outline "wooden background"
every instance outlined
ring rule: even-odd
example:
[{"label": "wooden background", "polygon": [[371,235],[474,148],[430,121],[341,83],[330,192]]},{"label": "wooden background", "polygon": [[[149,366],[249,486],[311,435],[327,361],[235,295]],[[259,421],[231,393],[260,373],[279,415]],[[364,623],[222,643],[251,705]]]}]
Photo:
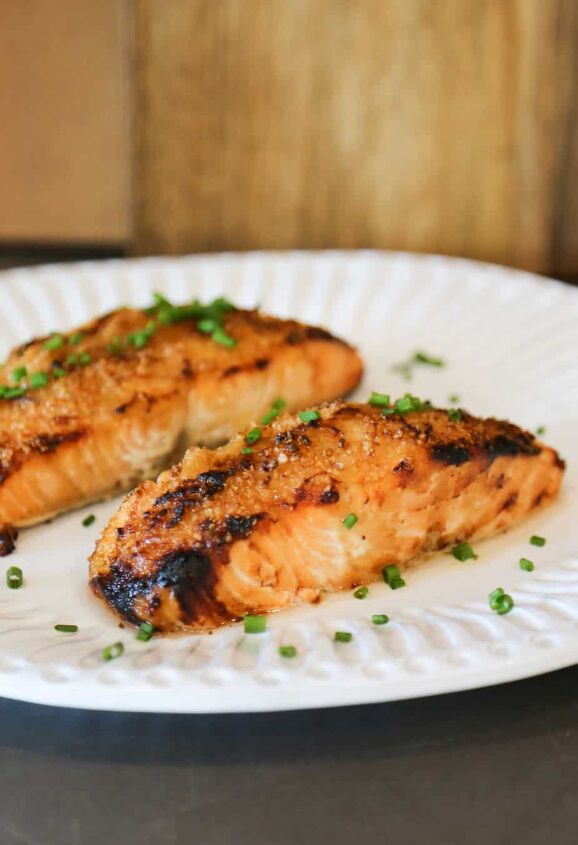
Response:
[{"label": "wooden background", "polygon": [[140,0],[135,6],[137,57],[136,251],[143,252],[309,247],[379,247],[460,254],[548,272],[578,272],[578,0],[163,0]]},{"label": "wooden background", "polygon": [[378,247],[460,254],[556,274],[578,273],[578,0],[98,0],[0,0],[0,240],[114,243],[138,254],[264,248]]}]

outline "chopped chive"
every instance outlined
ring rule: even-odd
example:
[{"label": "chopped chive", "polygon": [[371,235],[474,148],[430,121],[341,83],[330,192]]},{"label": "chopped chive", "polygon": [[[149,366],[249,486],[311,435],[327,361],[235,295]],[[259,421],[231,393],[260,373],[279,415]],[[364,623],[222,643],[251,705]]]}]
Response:
[{"label": "chopped chive", "polygon": [[448,419],[453,422],[458,422],[462,420],[462,413],[460,409],[454,408],[449,408],[447,412]]},{"label": "chopped chive", "polygon": [[67,371],[62,368],[57,366],[56,367],[52,367],[52,374],[54,378],[59,379],[67,375]]},{"label": "chopped chive", "polygon": [[407,393],[395,402],[394,407],[396,412],[403,414],[413,412],[419,412],[431,408],[431,403],[428,401],[424,401],[413,395]]},{"label": "chopped chive", "polygon": [[519,561],[520,568],[524,571],[530,572],[534,570],[535,566],[533,562],[526,558],[521,558]]},{"label": "chopped chive", "polygon": [[490,608],[500,615],[504,615],[510,611],[513,608],[514,604],[512,597],[504,592],[503,588],[498,588],[489,595],[489,604]]},{"label": "chopped chive", "polygon": [[222,327],[218,327],[212,332],[211,336],[212,340],[220,345],[229,348],[234,348],[237,344],[237,340],[233,339]]},{"label": "chopped chive", "polygon": [[259,441],[262,436],[262,432],[259,427],[255,427],[249,431],[245,436],[245,440],[248,445],[252,445]]},{"label": "chopped chive", "polygon": [[37,372],[31,374],[29,378],[29,387],[32,389],[36,389],[40,388],[44,386],[48,383],[49,379],[48,373],[44,372]]},{"label": "chopped chive", "polygon": [[399,569],[396,565],[386,565],[382,571],[382,576],[385,583],[390,584],[390,582],[401,577]]},{"label": "chopped chive", "polygon": [[342,524],[349,530],[353,528],[358,521],[358,517],[355,513],[350,513],[342,520]]},{"label": "chopped chive", "polygon": [[293,658],[297,656],[297,650],[295,646],[291,645],[281,645],[278,650],[279,655],[285,658]]},{"label": "chopped chive", "polygon": [[54,334],[45,341],[43,345],[45,349],[51,351],[56,350],[62,347],[64,343],[64,339],[62,335],[58,334]]},{"label": "chopped chive", "polygon": [[505,594],[503,588],[499,587],[489,595],[489,602],[491,609],[495,609],[500,603],[503,598],[504,594]]},{"label": "chopped chive", "polygon": [[117,642],[106,647],[102,651],[101,656],[104,661],[108,661],[119,658],[124,652],[124,646],[121,642]]},{"label": "chopped chive", "polygon": [[535,546],[542,547],[546,544],[546,539],[540,536],[536,535],[532,535],[529,542],[533,545]]},{"label": "chopped chive", "polygon": [[456,404],[460,402],[460,396],[456,393],[451,393],[448,398],[448,402],[452,404]]},{"label": "chopped chive", "polygon": [[8,399],[14,399],[22,397],[27,391],[27,387],[23,386],[22,387],[6,388],[3,392],[3,398]]},{"label": "chopped chive", "polygon": [[540,436],[545,434],[546,432],[546,427],[542,425],[536,428],[535,433],[536,435]]},{"label": "chopped chive", "polygon": [[219,327],[217,321],[211,318],[205,318],[197,322],[197,329],[203,333],[210,334],[217,330]]},{"label": "chopped chive", "polygon": [[153,624],[149,622],[142,622],[139,627],[136,639],[140,641],[146,642],[150,640],[154,634],[155,628]]},{"label": "chopped chive", "polygon": [[309,423],[320,419],[320,413],[316,410],[307,410],[305,411],[299,411],[298,415],[300,419],[303,423]]},{"label": "chopped chive", "polygon": [[460,542],[451,549],[451,554],[458,560],[462,562],[472,559],[478,559],[478,555],[473,550],[470,544],[466,542]]},{"label": "chopped chive", "polygon": [[266,425],[273,421],[287,405],[287,401],[280,397],[272,403],[271,408],[263,417],[260,421],[262,425]]},{"label": "chopped chive", "polygon": [[82,524],[84,527],[88,527],[94,523],[96,519],[95,515],[91,513],[91,514],[88,515],[82,520]]},{"label": "chopped chive", "polygon": [[346,643],[350,642],[353,638],[353,634],[350,632],[336,631],[334,635],[334,640],[337,642]]},{"label": "chopped chive", "polygon": [[246,455],[247,454],[251,454],[253,453],[253,449],[250,447],[244,447],[243,449],[242,447],[241,453]]},{"label": "chopped chive", "polygon": [[84,338],[84,334],[81,332],[73,332],[68,338],[68,344],[74,346],[79,344]]},{"label": "chopped chive", "polygon": [[78,358],[80,365],[85,366],[86,366],[91,363],[92,359],[91,354],[85,351],[79,354]]},{"label": "chopped chive", "polygon": [[75,633],[79,630],[77,625],[73,624],[54,624],[54,629],[59,632],[70,633]]},{"label": "chopped chive", "polygon": [[373,391],[370,396],[368,403],[370,405],[385,408],[389,407],[390,403],[390,395]]},{"label": "chopped chive", "polygon": [[364,599],[368,596],[369,592],[369,588],[365,585],[360,587],[354,591],[353,596],[357,599]]},{"label": "chopped chive", "polygon": [[372,623],[375,625],[386,625],[389,621],[389,617],[385,614],[374,614],[371,618]]},{"label": "chopped chive", "polygon": [[11,375],[11,380],[16,383],[20,382],[27,377],[28,373],[27,372],[27,368],[24,366],[18,367],[12,370]]},{"label": "chopped chive", "polygon": [[248,634],[254,634],[265,633],[267,626],[267,620],[265,615],[253,615],[249,614],[244,616],[244,632]]},{"label": "chopped chive", "polygon": [[400,577],[389,580],[389,585],[391,589],[396,590],[405,587],[406,583],[404,579]]},{"label": "chopped chive", "polygon": [[6,580],[7,586],[11,589],[19,589],[23,584],[23,572],[18,566],[12,566],[7,569],[6,574]]},{"label": "chopped chive", "polygon": [[80,358],[78,353],[69,353],[65,359],[65,364],[69,366],[76,367],[80,362]]},{"label": "chopped chive", "polygon": [[417,364],[421,364],[436,367],[441,367],[445,366],[445,362],[443,358],[431,356],[421,351],[417,351],[414,356],[414,362]]}]

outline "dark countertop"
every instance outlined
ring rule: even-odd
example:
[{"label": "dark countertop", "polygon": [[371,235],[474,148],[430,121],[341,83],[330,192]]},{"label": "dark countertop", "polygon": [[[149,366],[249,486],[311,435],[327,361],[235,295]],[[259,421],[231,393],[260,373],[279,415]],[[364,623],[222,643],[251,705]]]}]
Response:
[{"label": "dark countertop", "polygon": [[[326,710],[239,716],[166,716],[91,712],[40,707],[0,699],[0,845],[170,845],[189,841],[203,845],[348,845],[353,842],[438,845],[539,845],[570,845],[578,841],[578,802],[575,795],[578,770],[578,667],[524,681],[466,693],[381,705]],[[0,258],[0,266],[35,262],[36,256],[14,260]],[[43,260],[91,257],[90,253],[67,256],[50,253]]]},{"label": "dark countertop", "polygon": [[306,845],[386,842],[392,845],[479,845],[491,843],[571,845],[577,841],[578,819],[576,780],[578,757],[578,667],[537,678],[483,690],[390,704],[317,711],[235,716],[166,716],[91,712],[40,707],[0,699],[0,842],[4,845],[117,845],[168,845],[190,841],[204,845]]}]

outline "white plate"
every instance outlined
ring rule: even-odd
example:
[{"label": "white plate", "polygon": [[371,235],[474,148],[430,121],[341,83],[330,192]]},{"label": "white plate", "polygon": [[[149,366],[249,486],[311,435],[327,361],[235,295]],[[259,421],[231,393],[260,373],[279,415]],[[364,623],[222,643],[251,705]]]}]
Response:
[{"label": "white plate", "polygon": [[[546,438],[569,462],[562,500],[502,537],[477,544],[478,562],[459,563],[443,553],[409,576],[407,589],[395,591],[377,583],[363,602],[346,595],[332,596],[319,607],[293,609],[270,618],[268,634],[246,637],[237,625],[210,635],[138,642],[132,630],[121,630],[87,588],[86,559],[101,529],[119,502],[108,502],[21,533],[16,552],[0,564],[0,695],[41,703],[103,709],[185,712],[259,711],[375,702],[458,690],[511,680],[567,666],[578,660],[578,522],[575,505],[578,446],[578,292],[557,282],[498,267],[447,258],[393,253],[255,254],[90,263],[15,270],[3,273],[0,282],[0,357],[13,345],[35,334],[72,326],[119,304],[147,305],[152,291],[160,289],[176,300],[225,294],[242,306],[260,304],[266,311],[324,325],[359,345],[368,366],[358,397],[365,398],[371,389],[401,395],[409,385],[390,367],[418,349],[447,358],[447,368],[420,368],[409,386],[413,392],[443,405],[454,390],[471,412],[509,418],[531,429],[546,425]],[[487,595],[501,585],[515,598],[515,610],[500,617],[488,608]],[[4,585],[3,570],[13,563],[25,571],[25,588],[13,592]],[[114,662],[101,662],[101,648],[121,639],[126,653]],[[279,643],[296,644],[300,656],[293,660],[278,657]],[[370,623],[371,613],[387,612],[392,622],[380,629]],[[54,623],[77,623],[78,634],[55,633]],[[536,561],[534,573],[521,572],[517,562],[524,555]],[[333,643],[335,630],[353,631],[351,644]],[[547,536],[547,546],[538,549],[527,542],[532,533]],[[80,522],[91,509],[98,517],[88,530]]]}]

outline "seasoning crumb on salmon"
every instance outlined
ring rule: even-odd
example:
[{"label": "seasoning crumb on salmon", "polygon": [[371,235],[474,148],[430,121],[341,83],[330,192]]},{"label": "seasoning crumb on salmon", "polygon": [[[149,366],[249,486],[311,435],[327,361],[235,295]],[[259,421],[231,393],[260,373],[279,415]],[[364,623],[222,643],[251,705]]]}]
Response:
[{"label": "seasoning crumb on salmon", "polygon": [[125,491],[180,459],[189,445],[215,446],[226,441],[255,418],[264,416],[281,396],[289,410],[344,395],[356,385],[362,374],[361,359],[352,347],[323,330],[248,310],[238,310],[221,298],[206,306],[196,302],[186,306],[174,306],[159,294],[151,310],[118,309],[68,334],[58,332],[16,348],[0,368],[0,529],[3,537],[0,552],[9,551],[13,529],[43,521],[57,514]]},{"label": "seasoning crumb on salmon", "polygon": [[[402,574],[422,553],[475,541],[499,533],[557,497],[565,465],[556,452],[510,422],[476,418],[463,411],[460,421],[413,398],[402,407],[421,408],[403,413],[373,405],[332,402],[315,406],[316,415],[285,413],[261,428],[261,436],[246,454],[246,437],[243,433],[218,450],[191,449],[177,466],[131,492],[105,530],[90,560],[91,588],[123,619],[136,625],[149,621],[158,632],[208,630],[251,615],[260,615],[296,604],[317,602],[327,592],[352,589],[381,578],[385,566]],[[343,519],[352,513],[357,518],[348,531]]]}]

